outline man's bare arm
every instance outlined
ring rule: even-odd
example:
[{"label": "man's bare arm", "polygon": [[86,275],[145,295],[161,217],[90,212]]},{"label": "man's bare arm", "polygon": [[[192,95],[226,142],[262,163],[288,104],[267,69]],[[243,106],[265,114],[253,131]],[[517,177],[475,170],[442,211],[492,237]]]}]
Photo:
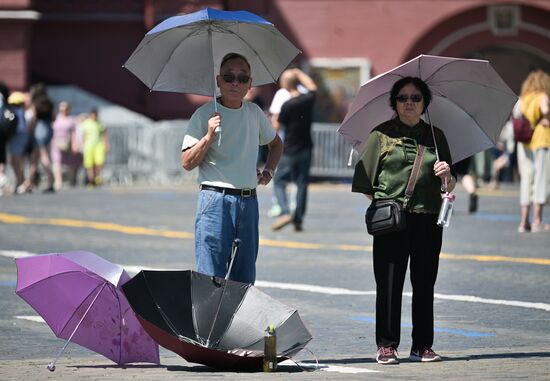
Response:
[{"label": "man's bare arm", "polygon": [[258,184],[263,185],[267,185],[272,178],[275,169],[282,155],[283,149],[283,143],[277,134],[275,137],[268,145],[269,152],[266,161],[263,172],[262,171],[261,176],[258,180]]},{"label": "man's bare arm", "polygon": [[196,144],[182,152],[180,159],[182,165],[185,170],[190,171],[197,167],[203,160],[216,134],[215,129],[220,126],[221,122],[221,116],[216,113],[208,120],[208,129],[207,134],[196,143]]}]

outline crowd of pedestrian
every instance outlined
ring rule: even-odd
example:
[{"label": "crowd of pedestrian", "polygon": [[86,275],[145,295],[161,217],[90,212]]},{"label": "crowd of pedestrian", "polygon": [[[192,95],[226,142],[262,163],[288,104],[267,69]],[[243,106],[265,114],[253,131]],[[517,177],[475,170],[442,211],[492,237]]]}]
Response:
[{"label": "crowd of pedestrian", "polygon": [[[10,92],[5,84],[1,83],[0,105],[5,105],[15,116],[16,127],[8,133],[0,133],[0,196],[9,193],[20,195],[36,192],[46,193],[54,193],[62,188],[65,182],[72,186],[77,186],[79,177],[79,171],[83,166],[85,170],[83,183],[89,186],[93,186],[102,184],[101,172],[108,149],[108,136],[105,128],[98,120],[97,109],[92,109],[89,114],[71,115],[70,103],[62,100],[56,107],[49,96],[46,87],[41,83],[31,86],[29,92],[14,91]],[[12,168],[14,180],[10,182],[7,173],[8,164]]]}]

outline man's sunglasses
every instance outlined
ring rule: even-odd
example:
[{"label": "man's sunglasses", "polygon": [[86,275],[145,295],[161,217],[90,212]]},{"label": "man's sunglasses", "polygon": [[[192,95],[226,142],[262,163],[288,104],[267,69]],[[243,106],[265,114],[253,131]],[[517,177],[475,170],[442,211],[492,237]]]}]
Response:
[{"label": "man's sunglasses", "polygon": [[421,94],[413,94],[409,96],[404,94],[401,94],[396,96],[396,100],[401,103],[405,103],[406,102],[410,99],[412,102],[416,103],[421,102],[423,97],[422,96]]},{"label": "man's sunglasses", "polygon": [[227,83],[232,83],[236,80],[241,84],[245,84],[249,82],[250,78],[250,76],[243,74],[236,75],[232,74],[223,74],[222,77],[223,81]]}]

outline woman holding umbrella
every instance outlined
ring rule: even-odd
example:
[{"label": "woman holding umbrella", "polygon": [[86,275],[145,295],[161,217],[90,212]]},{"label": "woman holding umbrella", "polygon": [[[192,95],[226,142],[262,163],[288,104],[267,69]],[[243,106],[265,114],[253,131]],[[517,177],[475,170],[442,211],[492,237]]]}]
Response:
[{"label": "woman holding umbrella", "polygon": [[432,350],[433,338],[433,309],[434,285],[437,277],[439,256],[442,244],[442,228],[436,224],[441,202],[441,192],[452,192],[456,184],[456,177],[451,174],[451,156],[445,135],[440,129],[430,126],[421,120],[421,115],[425,112],[433,96],[427,84],[418,77],[404,77],[393,84],[390,95],[390,106],[397,113],[396,117],[377,126],[369,135],[362,156],[355,169],[352,191],[366,194],[370,200],[394,199],[402,204],[405,200],[405,191],[419,145],[427,147],[421,157],[419,170],[413,194],[405,205],[406,229],[374,237],[373,251],[374,273],[377,286],[376,309],[376,324],[377,362],[381,364],[398,364],[397,351],[400,341],[400,329],[402,294],[409,256],[413,292],[412,305],[412,347],[409,360],[426,362],[441,361],[441,357]]}]

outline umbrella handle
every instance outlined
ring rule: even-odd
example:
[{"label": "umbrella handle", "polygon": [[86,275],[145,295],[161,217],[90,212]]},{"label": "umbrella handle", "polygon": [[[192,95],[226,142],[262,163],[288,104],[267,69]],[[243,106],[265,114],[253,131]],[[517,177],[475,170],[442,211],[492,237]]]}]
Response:
[{"label": "umbrella handle", "polygon": [[242,241],[238,238],[236,238],[233,242],[232,246],[231,255],[229,266],[225,277],[225,280],[228,280],[230,274],[237,250],[240,245]]},{"label": "umbrella handle", "polygon": [[350,167],[352,166],[353,158],[353,154],[354,150],[353,146],[350,151],[349,157],[348,160],[347,166]]},{"label": "umbrella handle", "polygon": [[[220,126],[218,126],[215,130],[216,133],[218,133],[218,146],[222,145],[221,144],[221,135],[222,129],[221,124],[220,122]],[[215,113],[219,112],[218,111],[217,105],[217,101],[215,91],[214,92],[214,103]]]},{"label": "umbrella handle", "polygon": [[55,371],[55,365],[58,360],[63,353],[76,332],[82,322],[93,305],[98,297],[106,286],[107,282],[105,281],[102,286],[101,288],[92,301],[83,315],[68,339],[53,361],[47,365],[47,369],[51,371]]}]

